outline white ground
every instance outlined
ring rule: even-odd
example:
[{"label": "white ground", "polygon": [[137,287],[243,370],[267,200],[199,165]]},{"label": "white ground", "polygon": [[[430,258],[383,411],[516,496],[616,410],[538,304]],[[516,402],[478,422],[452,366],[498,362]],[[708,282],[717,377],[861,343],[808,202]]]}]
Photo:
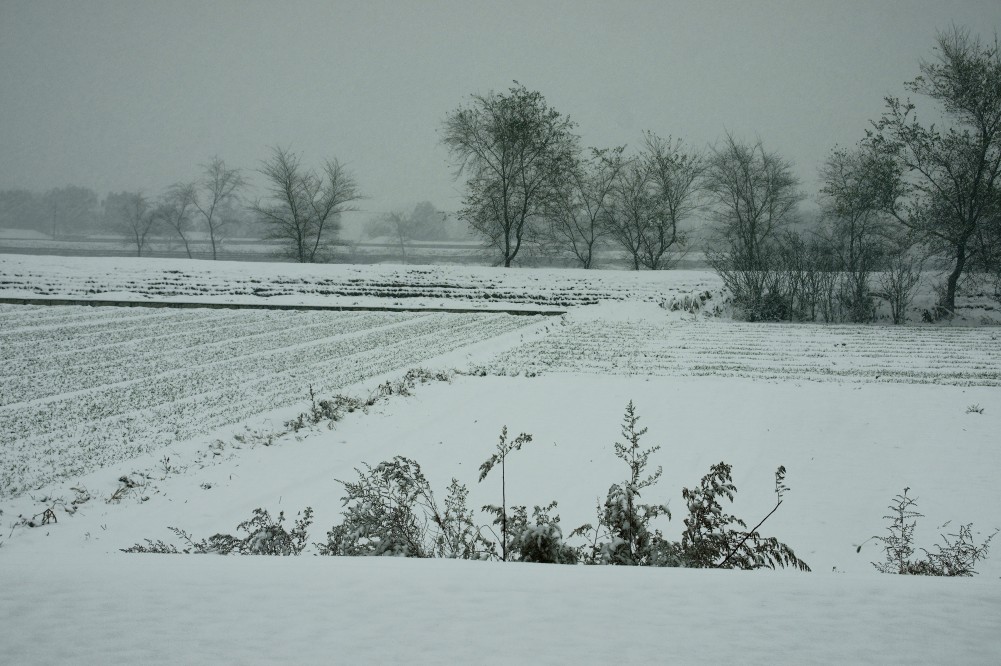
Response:
[{"label": "white ground", "polygon": [[659,303],[672,297],[720,288],[719,279],[709,271],[672,271],[668,278],[664,272],[587,271],[580,269],[532,269],[500,270],[481,266],[311,265],[240,262],[214,262],[180,259],[56,257],[0,254],[0,298],[68,298],[97,300],[117,299],[196,302],[354,306],[472,307],[477,309],[522,308],[557,310],[580,304],[594,304],[601,300],[627,300]]},{"label": "white ground", "polygon": [[[855,546],[883,530],[886,505],[907,485],[918,500],[917,544],[928,548],[960,522],[973,522],[981,537],[1001,526],[1001,493],[994,477],[1001,461],[1001,396],[994,380],[1001,367],[991,329],[978,329],[751,326],[668,315],[657,307],[624,304],[573,311],[564,321],[548,319],[423,362],[441,368],[481,366],[513,373],[517,362],[539,375],[468,377],[420,386],[412,397],[392,397],[335,425],[291,433],[265,446],[265,433],[307,406],[304,401],[83,473],[0,502],[0,643],[8,663],[466,663],[564,663],[576,661],[742,663],[998,663],[1001,659],[1001,551],[995,550],[973,579],[932,579],[878,575],[869,562],[881,559],[876,542]],[[646,499],[669,502],[676,516],[660,525],[668,537],[681,535],[681,493],[721,459],[732,464],[738,493],[733,512],[754,522],[774,505],[773,472],[780,463],[788,468],[786,501],[761,530],[790,544],[814,572],[742,572],[311,557],[290,558],[126,555],[117,550],[147,539],[173,540],[167,526],[179,526],[199,538],[234,530],[257,506],[292,517],[307,504],[316,510],[309,541],[320,541],[340,516],[341,479],[353,478],[353,468],[401,454],[418,459],[440,497],[452,475],[470,487],[470,507],[499,500],[498,478],[476,484],[478,465],[490,455],[501,428],[534,434],[534,441],[508,459],[508,501],[529,506],[557,500],[565,531],[594,517],[594,504],[626,471],[613,452],[624,405],[633,399],[648,431],[643,444],[663,446],[650,460],[665,472]],[[32,528],[14,525],[53,506],[59,522]],[[363,396],[393,372],[386,371],[344,389]],[[759,352],[737,370],[726,352],[750,345]],[[142,483],[110,503],[123,475]],[[584,336],[607,344],[567,347]],[[720,366],[712,372],[693,372],[695,365]],[[916,373],[904,372],[910,354]]]}]

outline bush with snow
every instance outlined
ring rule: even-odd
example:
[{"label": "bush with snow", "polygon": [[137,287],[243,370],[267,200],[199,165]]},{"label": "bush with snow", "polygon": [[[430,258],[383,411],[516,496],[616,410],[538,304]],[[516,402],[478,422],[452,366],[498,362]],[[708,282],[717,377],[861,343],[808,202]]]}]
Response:
[{"label": "bush with snow", "polygon": [[206,540],[195,542],[189,533],[175,527],[167,528],[188,545],[179,549],[174,545],[161,540],[153,541],[146,539],[146,545],[138,544],[122,550],[127,553],[195,554],[296,556],[301,554],[307,544],[307,529],[312,522],[312,508],[306,507],[295,521],[290,532],[284,528],[284,512],[279,513],[277,520],[273,519],[267,510],[259,508],[255,509],[251,518],[239,524],[236,530],[246,532],[247,536],[241,538],[227,534],[217,534]]},{"label": "bush with snow", "polygon": [[[725,463],[714,465],[696,489],[682,491],[689,512],[681,542],[669,541],[651,522],[661,515],[671,518],[667,505],[640,502],[641,492],[654,485],[663,473],[659,466],[653,474],[646,474],[649,456],[660,448],[640,449],[640,439],[647,431],[637,427],[639,419],[632,401],[627,405],[622,428],[624,441],[615,444],[615,454],[629,466],[630,476],[624,482],[611,485],[604,503],[598,507],[598,525],[585,524],[570,532],[570,537],[584,537],[589,543],[574,548],[564,541],[554,501],[545,507],[535,506],[530,519],[526,506],[506,507],[506,456],[533,440],[526,432],[511,440],[504,426],[495,452],[480,468],[480,482],[497,466],[502,470],[502,504],[482,507],[500,530],[501,560],[510,561],[754,569],[790,566],[810,570],[789,546],[772,537],[763,537],[757,530],[781,506],[786,468],[780,467],[776,473],[777,504],[754,528],[747,530],[745,521],[722,511],[722,496],[732,502],[737,489],[731,482],[731,467]],[[498,559],[497,544],[482,536],[465,504],[466,488],[453,478],[444,512],[439,509],[432,490],[417,461],[399,456],[361,472],[357,482],[340,482],[346,487],[344,521],[329,531],[327,544],[318,545],[322,555],[383,555],[477,559]]]},{"label": "bush with snow", "polygon": [[781,506],[783,492],[787,490],[784,484],[785,468],[780,466],[776,473],[777,504],[753,529],[746,530],[746,522],[723,511],[721,499],[734,500],[736,489],[731,480],[731,466],[723,462],[714,465],[695,489],[683,489],[682,494],[687,503],[688,515],[684,520],[685,528],[679,543],[666,540],[660,530],[651,528],[651,522],[660,515],[672,517],[666,504],[639,503],[640,491],[654,485],[662,474],[662,467],[644,478],[649,456],[661,447],[640,450],[639,440],[647,432],[647,428],[637,429],[639,418],[631,401],[626,408],[622,430],[625,442],[615,444],[616,455],[629,465],[630,477],[626,482],[611,486],[603,507],[599,507],[598,527],[589,524],[583,525],[572,532],[572,536],[590,536],[588,545],[582,548],[582,559],[589,563],[708,568],[727,568],[750,569],[792,566],[808,572],[809,567],[797,557],[789,546],[772,537],[762,537],[757,529]]},{"label": "bush with snow", "polygon": [[[882,544],[886,560],[880,563],[873,562],[873,566],[882,573],[910,575],[949,576],[969,577],[975,575],[975,564],[987,557],[990,543],[997,534],[998,530],[991,534],[980,544],[975,543],[972,532],[972,523],[960,525],[958,533],[941,536],[943,543],[935,545],[936,553],[923,548],[924,558],[915,558],[914,535],[917,519],[924,516],[915,510],[916,498],[908,496],[909,488],[905,488],[903,493],[897,495],[889,507],[890,513],[883,518],[889,521],[886,535],[870,537]],[[862,551],[859,545],[856,552]]]},{"label": "bush with snow", "polygon": [[366,465],[366,471],[357,470],[358,481],[340,481],[348,493],[344,498],[344,521],[328,530],[326,544],[317,544],[321,555],[384,555],[426,558],[441,557],[468,559],[482,559],[495,554],[495,545],[481,536],[466,505],[467,488],[453,479],[442,510],[439,506],[430,485],[417,461],[401,456],[373,467]]}]

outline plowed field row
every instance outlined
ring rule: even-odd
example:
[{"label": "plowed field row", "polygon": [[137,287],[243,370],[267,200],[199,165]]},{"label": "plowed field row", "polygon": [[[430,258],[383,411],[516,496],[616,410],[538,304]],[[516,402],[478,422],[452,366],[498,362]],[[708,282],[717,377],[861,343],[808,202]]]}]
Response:
[{"label": "plowed field row", "polygon": [[709,375],[853,382],[866,381],[1001,386],[1001,335],[996,328],[972,328],[747,324],[721,321],[666,322],[662,323],[603,321],[573,322],[555,329],[552,335],[505,352],[495,363],[507,372],[581,372],[605,374]]},{"label": "plowed field row", "polygon": [[[275,409],[303,402],[311,385],[320,396],[330,395],[343,387],[394,370],[405,370],[436,356],[537,322],[536,318],[497,314],[282,312],[246,310],[233,313],[243,327],[235,336],[230,323],[216,331],[183,311],[159,310],[138,327],[129,310],[114,310],[127,319],[136,340],[88,348],[100,338],[88,334],[76,339],[77,326],[45,330],[61,332],[63,342],[77,341],[79,347],[63,372],[49,364],[45,347],[19,345],[16,358],[3,346],[3,367],[46,367],[43,371],[22,375],[1,370],[0,385],[8,403],[0,407],[0,496],[14,496],[53,481],[96,469],[112,461],[133,457]],[[180,315],[188,326],[201,326],[199,333],[162,335]],[[110,325],[104,310],[65,307],[65,314],[76,319],[83,309]]]}]

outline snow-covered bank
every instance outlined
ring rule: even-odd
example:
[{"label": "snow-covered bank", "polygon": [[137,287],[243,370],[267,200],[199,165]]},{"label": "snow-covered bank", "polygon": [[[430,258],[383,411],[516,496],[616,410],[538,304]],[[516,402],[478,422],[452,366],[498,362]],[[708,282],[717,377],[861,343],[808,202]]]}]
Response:
[{"label": "snow-covered bank", "polygon": [[113,555],[98,558],[35,554],[5,558],[0,574],[3,657],[8,663],[25,665],[50,663],[243,664],[416,663],[420,664],[711,663],[772,664],[837,663],[925,663],[992,664],[1001,660],[997,629],[1001,624],[1001,585],[998,581],[923,579],[888,576],[861,580],[834,573],[782,575],[725,571],[575,567],[432,560]]}]

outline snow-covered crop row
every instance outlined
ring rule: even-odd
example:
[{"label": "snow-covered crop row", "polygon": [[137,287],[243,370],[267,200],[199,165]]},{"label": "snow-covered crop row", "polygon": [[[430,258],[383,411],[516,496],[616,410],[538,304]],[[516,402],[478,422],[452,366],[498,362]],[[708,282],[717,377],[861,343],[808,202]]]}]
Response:
[{"label": "snow-covered crop row", "polygon": [[[49,331],[55,339],[50,343],[33,341],[30,331],[22,330],[7,337],[4,356],[10,355],[7,372],[10,376],[0,388],[0,405],[28,401],[63,393],[140,379],[149,375],[240,362],[271,350],[305,346],[328,339],[333,333],[347,341],[352,334],[368,335],[375,329],[387,325],[385,317],[375,313],[345,313],[333,326],[329,312],[283,312],[263,311],[249,317],[232,314],[225,319],[210,316],[201,321],[183,317],[184,323],[165,322],[164,328],[149,326],[155,322],[144,321],[142,329],[135,325],[123,330],[97,331],[77,336],[75,328]],[[42,357],[28,353],[35,344],[46,345],[51,351]],[[294,332],[294,338],[289,337],[289,328]]]},{"label": "snow-covered crop row", "polygon": [[546,337],[523,344],[500,355],[494,364],[507,372],[585,372],[597,374],[687,376],[709,375],[771,379],[803,379],[819,381],[868,381],[993,386],[1001,385],[1001,333],[995,328],[973,328],[749,324],[717,320],[673,321],[617,321],[611,320],[571,321]]},{"label": "snow-covered crop row", "polygon": [[0,297],[21,298],[58,297],[99,300],[121,299],[334,304],[436,305],[484,308],[519,306],[558,308],[597,303],[602,300],[630,300],[654,302],[721,287],[718,278],[709,271],[656,271],[652,272],[592,271],[569,269],[535,269],[499,270],[475,266],[305,265],[262,263],[209,262],[179,259],[44,257],[0,254]]},{"label": "snow-covered crop row", "polygon": [[[68,323],[62,328],[56,315],[39,320],[39,333],[60,350],[54,353],[24,325],[6,330],[0,352],[0,496],[19,494],[32,487],[99,467],[110,461],[130,457],[240,421],[257,414],[304,401],[311,385],[321,397],[344,386],[394,370],[415,366],[432,357],[536,322],[534,318],[495,314],[284,312],[244,310],[222,314],[218,311],[148,310],[136,319],[134,309],[85,309],[96,318],[92,326],[81,321],[79,307],[50,307],[45,313],[62,312]],[[119,314],[122,326],[118,328],[111,313]],[[11,315],[11,308],[3,308],[0,315]]]}]

